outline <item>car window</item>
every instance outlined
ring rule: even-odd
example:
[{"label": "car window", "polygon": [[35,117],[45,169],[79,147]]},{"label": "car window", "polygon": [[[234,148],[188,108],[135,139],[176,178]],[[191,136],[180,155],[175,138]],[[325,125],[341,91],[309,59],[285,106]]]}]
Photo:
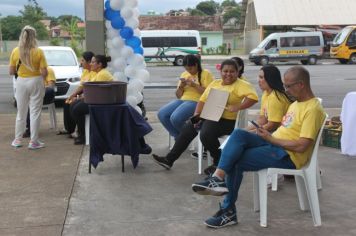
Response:
[{"label": "car window", "polygon": [[50,66],[77,66],[77,62],[75,57],[71,51],[65,50],[44,50],[45,58],[46,56],[47,64]]}]

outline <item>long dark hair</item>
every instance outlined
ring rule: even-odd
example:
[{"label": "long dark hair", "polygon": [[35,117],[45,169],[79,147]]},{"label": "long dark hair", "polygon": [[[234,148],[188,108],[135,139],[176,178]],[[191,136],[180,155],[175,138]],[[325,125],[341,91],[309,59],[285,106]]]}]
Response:
[{"label": "long dark hair", "polygon": [[201,74],[203,70],[202,69],[201,63],[199,58],[192,54],[187,54],[183,59],[183,66],[197,66],[198,72],[198,80],[200,86],[201,84]]},{"label": "long dark hair", "polygon": [[239,57],[232,57],[231,59],[235,61],[240,68],[238,71],[239,71],[238,77],[240,78],[244,72],[244,64],[243,60]]},{"label": "long dark hair", "polygon": [[[294,102],[293,101],[287,94],[285,90],[282,82],[280,70],[277,67],[273,65],[266,65],[261,68],[261,69],[264,73],[264,78],[267,83],[272,90],[277,91],[281,94],[283,94],[290,102]],[[276,93],[277,99],[279,99],[278,94],[279,93]]]},{"label": "long dark hair", "polygon": [[94,53],[90,51],[86,51],[82,53],[82,58],[88,63],[90,63],[91,60],[94,55]]},{"label": "long dark hair", "polygon": [[101,63],[102,64],[102,68],[106,68],[107,67],[107,63],[111,61],[111,57],[110,56],[100,55],[96,55],[94,56],[95,58],[97,63]]}]

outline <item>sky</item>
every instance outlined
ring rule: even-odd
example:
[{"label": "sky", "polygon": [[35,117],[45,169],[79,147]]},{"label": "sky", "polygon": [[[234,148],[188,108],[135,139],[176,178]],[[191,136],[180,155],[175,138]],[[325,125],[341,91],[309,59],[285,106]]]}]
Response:
[{"label": "sky", "polygon": [[[37,0],[38,3],[47,13],[50,16],[58,17],[60,15],[74,15],[78,16],[84,20],[84,0]],[[141,14],[145,14],[148,10],[153,10],[160,13],[165,13],[172,9],[185,9],[189,7],[193,8],[200,2],[205,0],[138,0],[138,7]],[[29,0],[0,0],[0,13],[2,17],[9,15],[19,15],[19,11],[23,9],[23,5],[27,4]],[[220,3],[224,0],[214,0]],[[166,4],[161,4],[164,2]]]}]

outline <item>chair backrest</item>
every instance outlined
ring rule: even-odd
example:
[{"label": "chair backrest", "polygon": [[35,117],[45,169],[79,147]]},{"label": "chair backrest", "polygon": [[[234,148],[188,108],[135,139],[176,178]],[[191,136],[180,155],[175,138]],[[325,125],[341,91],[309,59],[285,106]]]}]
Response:
[{"label": "chair backrest", "polygon": [[325,118],[322,124],[318,133],[317,138],[314,144],[313,150],[311,156],[309,160],[309,163],[303,167],[303,169],[314,168],[316,168],[317,162],[318,164],[317,159],[318,153],[320,140],[321,140],[322,133],[327,120],[328,116],[329,115],[325,114]]}]

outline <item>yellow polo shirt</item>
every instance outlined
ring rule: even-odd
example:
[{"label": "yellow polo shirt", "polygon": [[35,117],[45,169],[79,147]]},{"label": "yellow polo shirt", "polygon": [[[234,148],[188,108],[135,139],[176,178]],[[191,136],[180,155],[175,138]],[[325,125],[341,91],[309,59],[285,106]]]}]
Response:
[{"label": "yellow polo shirt", "polygon": [[[32,63],[33,70],[32,70],[24,65],[23,62],[21,64],[18,70],[18,76],[23,78],[40,76],[41,74],[40,69],[48,67],[47,66],[47,62],[43,53],[42,49],[38,48],[34,48],[30,50],[31,65]],[[14,48],[10,56],[9,66],[13,66],[16,68],[16,67],[19,62],[20,56],[20,52],[18,47],[17,47],[15,48]]]},{"label": "yellow polo shirt", "polygon": [[272,91],[269,95],[266,91],[263,92],[261,100],[261,104],[260,115],[266,117],[267,120],[273,122],[281,122],[283,117],[286,113],[290,104],[289,100],[285,97],[285,95],[277,91],[273,90]]},{"label": "yellow polo shirt", "polygon": [[101,69],[101,70],[94,75],[95,76],[90,77],[89,82],[93,82],[106,81],[113,81],[114,79],[113,75],[106,69]]}]

